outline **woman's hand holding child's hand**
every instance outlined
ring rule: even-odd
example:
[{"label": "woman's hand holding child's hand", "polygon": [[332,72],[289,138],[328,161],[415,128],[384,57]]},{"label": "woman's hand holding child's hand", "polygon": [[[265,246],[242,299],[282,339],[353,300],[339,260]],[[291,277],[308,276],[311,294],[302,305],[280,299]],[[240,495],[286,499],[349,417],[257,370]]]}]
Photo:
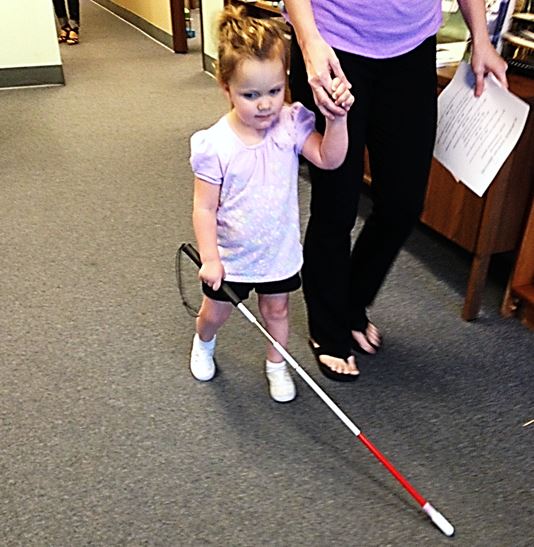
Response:
[{"label": "woman's hand holding child's hand", "polygon": [[224,268],[220,260],[212,260],[210,261],[205,261],[202,265],[199,271],[199,276],[200,280],[216,291],[220,288],[223,278],[224,280],[225,273]]},{"label": "woman's hand holding child's hand", "polygon": [[332,80],[332,91],[331,96],[334,101],[336,105],[341,107],[347,112],[349,111],[355,99],[346,83],[345,83],[339,78],[337,77]]}]

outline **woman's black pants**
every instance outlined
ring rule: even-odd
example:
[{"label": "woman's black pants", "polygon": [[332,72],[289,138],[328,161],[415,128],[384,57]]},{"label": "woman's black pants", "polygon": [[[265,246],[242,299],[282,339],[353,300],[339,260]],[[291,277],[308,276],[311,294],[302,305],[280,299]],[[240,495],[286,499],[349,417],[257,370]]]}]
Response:
[{"label": "woman's black pants", "polygon": [[67,0],[68,8],[68,15],[65,0],[53,0],[54,7],[57,18],[61,20],[69,19],[79,24],[80,20],[80,4],[79,0]]},{"label": "woman's black pants", "polygon": [[[310,336],[330,355],[348,357],[351,345],[351,330],[364,330],[368,322],[366,310],[372,303],[399,251],[417,221],[422,209],[435,139],[437,111],[437,85],[435,55],[435,37],[431,37],[411,52],[389,59],[373,59],[336,51],[345,74],[351,83],[355,101],[348,115],[349,147],[345,161],[340,168],[327,172],[310,165],[311,193],[310,215],[304,243],[303,289],[307,307]],[[318,131],[324,131],[324,119],[315,106],[302,57],[295,38],[292,39],[290,86],[293,101],[299,101],[316,113]],[[351,236],[356,220],[360,192],[362,188],[365,147],[368,152],[372,183],[370,188],[373,208],[353,246]]]}]

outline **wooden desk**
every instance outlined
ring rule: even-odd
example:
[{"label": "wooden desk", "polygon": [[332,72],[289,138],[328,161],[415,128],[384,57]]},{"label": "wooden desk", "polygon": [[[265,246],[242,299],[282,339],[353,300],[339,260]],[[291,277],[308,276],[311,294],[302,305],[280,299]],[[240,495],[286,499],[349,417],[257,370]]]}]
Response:
[{"label": "wooden desk", "polygon": [[[461,183],[457,183],[447,170],[433,160],[421,221],[474,255],[466,291],[462,315],[465,320],[475,320],[479,311],[491,256],[496,253],[511,251],[518,247],[525,217],[531,205],[534,185],[534,80],[511,73],[509,77],[510,90],[532,106],[523,133],[515,148],[500,170],[483,197],[479,197]],[[443,89],[454,75],[454,68],[438,69],[439,88]]]}]

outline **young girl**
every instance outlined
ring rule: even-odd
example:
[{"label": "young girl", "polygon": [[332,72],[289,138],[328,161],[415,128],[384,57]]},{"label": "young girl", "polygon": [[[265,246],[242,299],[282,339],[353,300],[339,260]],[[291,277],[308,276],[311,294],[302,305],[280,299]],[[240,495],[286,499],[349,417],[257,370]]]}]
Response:
[{"label": "young girl", "polygon": [[[299,103],[284,105],[287,65],[287,47],[282,32],[268,21],[247,17],[244,8],[229,6],[220,15],[217,78],[230,103],[231,110],[213,126],[194,134],[191,139],[191,165],[195,175],[194,190],[193,223],[202,263],[199,273],[203,286],[204,297],[197,321],[190,362],[191,373],[200,381],[210,381],[217,372],[213,357],[217,331],[229,317],[233,306],[219,289],[223,278],[241,299],[246,299],[253,288],[258,295],[259,310],[268,331],[284,347],[288,340],[288,293],[300,287],[299,271],[302,264],[297,196],[298,154],[324,169],[335,169],[344,159],[348,144],[346,114],[354,100],[349,90],[336,79],[331,96],[344,110],[344,114],[327,121],[324,136],[315,131],[313,114]],[[296,388],[283,358],[270,344],[267,350],[266,371],[270,395],[276,402],[288,402],[296,397]]]}]

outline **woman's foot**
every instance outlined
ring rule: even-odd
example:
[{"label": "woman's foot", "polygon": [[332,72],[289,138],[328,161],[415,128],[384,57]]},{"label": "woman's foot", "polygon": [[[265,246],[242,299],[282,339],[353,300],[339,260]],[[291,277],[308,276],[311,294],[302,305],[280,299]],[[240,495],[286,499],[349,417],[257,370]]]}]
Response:
[{"label": "woman's foot", "polygon": [[338,381],[352,381],[356,379],[360,373],[357,367],[355,357],[351,354],[346,360],[323,353],[322,353],[320,345],[310,338],[309,343],[314,353],[317,362],[322,373],[329,378]]},{"label": "woman's foot", "polygon": [[74,45],[79,43],[79,29],[77,28],[71,28],[68,33],[68,35],[66,39],[66,43],[69,45]]},{"label": "woman's foot", "polygon": [[71,30],[71,29],[69,25],[65,25],[61,26],[60,31],[58,37],[58,43],[62,43],[66,42],[68,37]]},{"label": "woman's foot", "polygon": [[369,321],[364,332],[352,330],[352,335],[354,342],[353,349],[358,352],[372,355],[376,353],[382,344],[382,337],[380,332],[376,326]]}]

